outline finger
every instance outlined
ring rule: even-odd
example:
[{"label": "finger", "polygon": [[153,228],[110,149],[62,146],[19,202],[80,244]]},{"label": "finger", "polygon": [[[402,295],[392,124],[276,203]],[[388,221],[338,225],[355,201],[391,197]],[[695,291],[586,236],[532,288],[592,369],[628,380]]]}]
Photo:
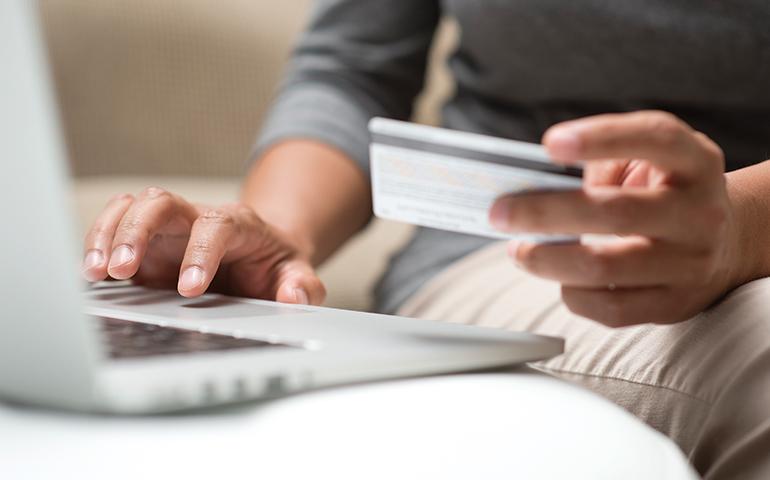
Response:
[{"label": "finger", "polygon": [[618,288],[687,285],[695,285],[709,273],[704,270],[708,263],[699,255],[670,244],[656,243],[644,238],[636,237],[621,238],[600,244],[554,244],[510,243],[509,254],[520,267],[535,275],[558,282],[569,287],[594,288]]},{"label": "finger", "polygon": [[187,219],[191,223],[197,214],[193,206],[162,188],[154,187],[149,187],[142,192],[128,210],[120,221],[113,239],[108,268],[109,275],[117,279],[127,279],[136,274],[146,251],[150,240],[159,229],[166,225],[176,216]]},{"label": "finger", "polygon": [[220,208],[207,211],[194,221],[191,230],[190,237],[180,269],[178,284],[177,288],[180,294],[186,297],[192,297],[201,295],[206,291],[214,278],[225,255],[234,247],[241,243],[237,237],[239,233],[249,235],[246,231],[253,229],[252,225],[238,225],[244,221],[237,217],[237,212],[226,208]]},{"label": "finger", "polygon": [[562,299],[569,310],[576,314],[596,321],[610,327],[622,327],[646,323],[669,324],[685,320],[692,315],[687,310],[687,304],[671,290],[663,287],[607,290],[562,287]]},{"label": "finger", "polygon": [[701,213],[698,205],[691,205],[684,193],[675,189],[662,188],[654,190],[606,187],[597,187],[583,190],[528,192],[499,198],[490,209],[490,222],[496,229],[506,232],[523,232],[569,234],[593,233],[598,234],[641,234],[653,237],[675,237],[690,238],[695,232],[691,216]]},{"label": "finger", "polygon": [[650,161],[661,169],[682,179],[698,179],[724,172],[724,157],[715,144],[707,142],[686,124],[671,114],[654,111],[600,115],[558,124],[546,132],[543,142],[554,161],[571,162],[582,160],[604,160],[610,158],[638,158]]},{"label": "finger", "polygon": [[287,303],[315,305],[321,305],[325,299],[326,295],[326,289],[310,264],[306,261],[297,259],[285,263],[281,268],[278,279],[275,301]]},{"label": "finger", "polygon": [[134,196],[127,194],[120,194],[109,200],[104,209],[99,215],[86,236],[84,243],[85,247],[85,253],[82,265],[82,273],[88,281],[93,282],[104,280],[107,276],[107,264],[115,232],[121,219],[134,201]]}]

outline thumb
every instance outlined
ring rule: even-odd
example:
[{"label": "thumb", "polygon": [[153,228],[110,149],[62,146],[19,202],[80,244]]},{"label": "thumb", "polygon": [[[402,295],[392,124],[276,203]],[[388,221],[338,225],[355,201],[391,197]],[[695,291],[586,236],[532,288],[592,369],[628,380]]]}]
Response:
[{"label": "thumb", "polygon": [[296,304],[321,305],[325,299],[326,295],[326,290],[323,284],[316,274],[312,266],[305,260],[296,259],[285,263],[279,268],[277,286],[275,298],[279,302]]}]

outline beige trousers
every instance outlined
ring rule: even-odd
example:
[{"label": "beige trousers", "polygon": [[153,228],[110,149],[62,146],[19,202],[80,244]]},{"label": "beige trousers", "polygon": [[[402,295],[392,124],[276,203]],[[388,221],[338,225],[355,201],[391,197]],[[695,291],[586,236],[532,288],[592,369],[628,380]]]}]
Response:
[{"label": "beige trousers", "polygon": [[556,335],[566,339],[565,354],[551,360],[534,364],[535,368],[584,386],[610,399],[671,438],[678,444],[701,475],[707,479],[770,478],[770,278],[749,283],[734,291],[717,305],[686,322],[663,326],[649,324],[619,329],[611,329],[570,313],[560,300],[559,286],[527,274],[515,267],[506,255],[504,243],[496,243],[470,255],[445,270],[406,302],[399,311],[401,315]]}]

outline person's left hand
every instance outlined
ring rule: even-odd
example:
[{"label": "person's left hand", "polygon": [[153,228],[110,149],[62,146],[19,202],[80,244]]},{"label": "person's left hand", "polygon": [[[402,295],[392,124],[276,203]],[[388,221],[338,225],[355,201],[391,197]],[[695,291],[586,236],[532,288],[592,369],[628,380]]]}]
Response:
[{"label": "person's left hand", "polygon": [[715,143],[674,116],[663,112],[646,111],[624,114],[611,114],[585,118],[556,125],[546,132],[543,142],[555,162],[566,163],[585,161],[584,189],[575,191],[537,192],[503,197],[497,200],[490,212],[490,220],[496,228],[509,232],[534,232],[572,234],[618,234],[618,240],[596,244],[539,244],[511,242],[509,253],[521,267],[534,274],[561,283],[563,301],[572,312],[610,326],[623,326],[642,323],[672,323],[685,320],[702,311],[735,285],[733,267],[738,258],[734,215],[726,189],[723,152]]}]

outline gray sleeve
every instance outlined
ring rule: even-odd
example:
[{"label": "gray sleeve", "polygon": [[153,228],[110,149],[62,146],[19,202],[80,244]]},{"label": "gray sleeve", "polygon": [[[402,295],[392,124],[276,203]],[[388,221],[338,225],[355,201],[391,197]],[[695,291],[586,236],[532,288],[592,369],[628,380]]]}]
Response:
[{"label": "gray sleeve", "polygon": [[428,52],[440,14],[438,0],[317,0],[308,27],[295,48],[288,71],[256,145],[253,158],[277,141],[289,138],[305,138],[318,140],[346,152],[368,176],[368,120],[375,115],[406,120],[411,114],[412,104],[423,84]]}]

